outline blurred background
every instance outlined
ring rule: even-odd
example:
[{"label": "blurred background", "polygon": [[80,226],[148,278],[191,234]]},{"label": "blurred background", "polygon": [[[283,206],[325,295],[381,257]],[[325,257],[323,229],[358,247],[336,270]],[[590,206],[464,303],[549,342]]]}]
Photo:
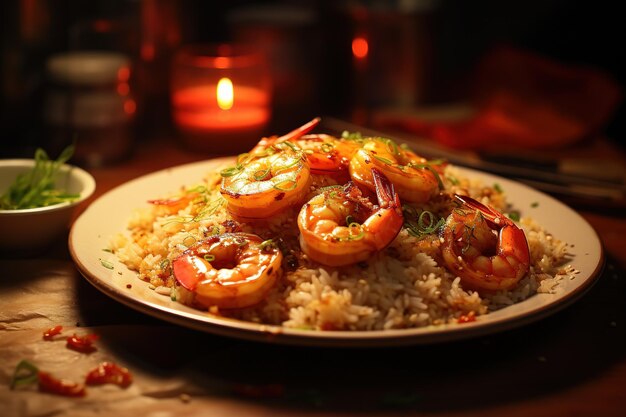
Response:
[{"label": "blurred background", "polygon": [[616,1],[576,2],[563,0],[517,1],[476,0],[472,1],[432,0],[306,1],[92,0],[9,0],[1,2],[1,78],[0,157],[30,157],[39,145],[53,154],[80,136],[89,136],[98,157],[86,151],[82,164],[95,166],[116,162],[156,140],[176,140],[182,134],[172,115],[172,71],[177,53],[190,44],[248,44],[260,52],[265,60],[270,88],[267,123],[262,124],[262,134],[282,134],[321,114],[386,131],[400,131],[455,149],[483,149],[495,146],[555,149],[579,145],[600,134],[621,148],[626,141],[623,97],[626,30]]}]

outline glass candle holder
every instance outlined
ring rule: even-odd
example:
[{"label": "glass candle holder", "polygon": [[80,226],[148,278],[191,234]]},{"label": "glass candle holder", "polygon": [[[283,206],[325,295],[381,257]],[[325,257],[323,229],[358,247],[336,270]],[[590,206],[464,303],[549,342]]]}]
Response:
[{"label": "glass candle holder", "polygon": [[173,120],[183,142],[192,148],[218,154],[234,154],[247,151],[265,135],[271,112],[271,85],[268,67],[262,54],[244,45],[221,44],[188,46],[181,49],[174,59],[171,83],[171,100]]}]

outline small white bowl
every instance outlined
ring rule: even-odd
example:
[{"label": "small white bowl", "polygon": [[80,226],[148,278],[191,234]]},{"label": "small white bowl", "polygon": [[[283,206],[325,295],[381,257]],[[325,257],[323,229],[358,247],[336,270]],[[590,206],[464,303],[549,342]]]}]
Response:
[{"label": "small white bowl", "polygon": [[[67,231],[75,207],[93,194],[95,187],[95,180],[90,174],[78,167],[65,164],[60,169],[54,187],[70,193],[80,194],[79,198],[71,202],[66,202],[49,206],[29,209],[9,210],[0,210],[0,253],[21,254],[34,253],[45,248]],[[34,159],[10,159],[8,160],[0,160],[0,195],[8,189],[18,175],[28,172],[34,165]]]}]

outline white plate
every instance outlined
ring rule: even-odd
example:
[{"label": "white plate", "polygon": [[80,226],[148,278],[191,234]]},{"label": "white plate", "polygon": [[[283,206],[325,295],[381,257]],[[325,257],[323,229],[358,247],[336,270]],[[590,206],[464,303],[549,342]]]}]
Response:
[{"label": "white plate", "polygon": [[[554,294],[537,294],[524,301],[478,318],[475,322],[423,328],[380,331],[331,331],[325,332],[290,329],[216,317],[173,301],[149,289],[147,283],[139,279],[136,274],[117,261],[115,255],[104,251],[113,233],[125,230],[132,211],[146,205],[146,200],[178,191],[182,185],[192,185],[202,179],[208,171],[228,163],[230,159],[222,158],[184,165],[160,171],[135,179],[108,192],[92,203],[73,225],[69,239],[71,254],[80,271],[90,283],[110,297],[134,309],[170,322],[207,332],[240,338],[286,344],[340,346],[383,346],[433,343],[490,333],[518,326],[545,317],[570,304],[584,294],[599,276],[603,262],[602,246],[593,228],[576,212],[553,198],[524,185],[499,177],[468,169],[461,169],[467,176],[481,179],[488,185],[498,183],[506,192],[510,201],[525,215],[530,215],[555,236],[571,244],[568,251],[574,255],[569,262],[580,272],[572,279],[562,280]],[[112,262],[113,269],[106,268],[101,261]]]}]

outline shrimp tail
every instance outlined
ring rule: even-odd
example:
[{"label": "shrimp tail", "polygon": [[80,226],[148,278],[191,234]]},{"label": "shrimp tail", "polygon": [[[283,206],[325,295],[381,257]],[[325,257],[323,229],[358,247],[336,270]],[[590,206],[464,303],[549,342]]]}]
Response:
[{"label": "shrimp tail", "polygon": [[312,130],[320,123],[321,119],[320,117],[316,117],[310,121],[277,139],[277,142],[281,142],[296,139],[308,133]]},{"label": "shrimp tail", "polygon": [[402,215],[400,198],[396,192],[394,186],[382,172],[376,168],[371,168],[372,175],[374,182],[378,201],[382,208],[390,208]]},{"label": "shrimp tail", "polygon": [[494,209],[485,205],[474,199],[468,196],[463,196],[456,194],[454,196],[457,200],[471,208],[480,212],[483,216],[491,228],[498,229],[504,226],[513,224],[512,220],[509,219]]}]

